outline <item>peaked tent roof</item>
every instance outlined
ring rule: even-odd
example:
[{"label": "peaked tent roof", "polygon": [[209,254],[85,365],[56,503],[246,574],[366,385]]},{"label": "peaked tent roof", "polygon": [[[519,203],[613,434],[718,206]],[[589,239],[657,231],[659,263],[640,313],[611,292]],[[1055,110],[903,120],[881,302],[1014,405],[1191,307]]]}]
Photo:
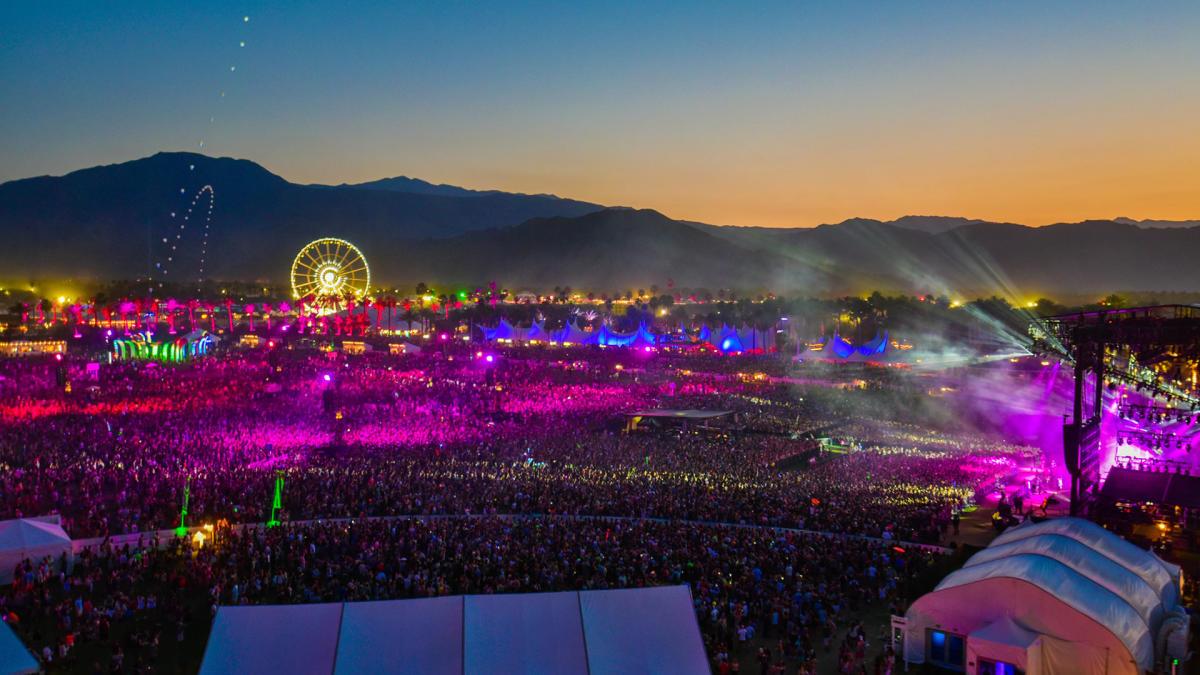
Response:
[{"label": "peaked tent roof", "polygon": [[35,519],[13,519],[0,522],[0,550],[29,549],[46,546],[63,544],[70,545],[71,539],[59,524]]},{"label": "peaked tent roof", "polygon": [[39,672],[39,663],[30,653],[8,624],[0,621],[0,674],[7,675],[14,675]]}]

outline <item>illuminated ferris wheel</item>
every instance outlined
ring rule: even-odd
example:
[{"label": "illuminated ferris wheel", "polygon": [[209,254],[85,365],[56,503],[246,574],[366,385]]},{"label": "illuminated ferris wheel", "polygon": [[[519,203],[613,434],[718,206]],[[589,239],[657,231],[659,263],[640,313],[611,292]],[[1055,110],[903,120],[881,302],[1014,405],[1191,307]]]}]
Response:
[{"label": "illuminated ferris wheel", "polygon": [[368,293],[370,279],[369,268],[361,251],[349,242],[334,238],[322,238],[307,244],[296,257],[291,267],[291,284],[294,299],[300,299],[310,296],[314,298],[314,306],[321,314],[335,311],[349,299],[360,300]]}]

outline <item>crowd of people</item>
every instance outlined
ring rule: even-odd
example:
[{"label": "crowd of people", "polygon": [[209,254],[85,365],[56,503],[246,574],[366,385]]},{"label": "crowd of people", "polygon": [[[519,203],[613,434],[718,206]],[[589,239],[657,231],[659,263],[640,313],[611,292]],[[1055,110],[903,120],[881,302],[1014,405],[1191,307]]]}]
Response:
[{"label": "crowd of people", "polygon": [[[892,672],[886,653],[867,660],[866,644],[881,641],[856,620],[865,608],[903,602],[908,586],[941,555],[907,543],[941,544],[982,479],[1029,455],[1029,449],[987,436],[953,436],[881,417],[865,420],[854,410],[854,392],[791,381],[775,365],[708,354],[595,348],[486,350],[458,343],[418,354],[353,356],[295,345],[228,350],[184,364],[117,363],[95,368],[68,359],[64,388],[53,360],[0,361],[0,518],[57,514],[73,539],[96,538],[97,544],[68,571],[65,560],[29,561],[0,596],[0,608],[47,665],[126,672],[184,667],[197,655],[189,650],[219,604],[332,601],[688,583],[714,670],[725,672],[756,661],[764,672],[814,672],[819,658],[834,658],[843,672]],[[730,410],[734,414],[716,423],[626,433],[621,415],[652,407]],[[229,523],[219,538],[198,551],[153,533],[178,526],[185,491],[188,525]],[[264,529],[279,476],[283,481],[281,528]],[[143,532],[141,545],[110,547],[102,538]],[[830,435],[854,439],[834,453],[816,438]],[[116,645],[111,655],[84,645]],[[341,517],[354,523],[311,523]]]}]

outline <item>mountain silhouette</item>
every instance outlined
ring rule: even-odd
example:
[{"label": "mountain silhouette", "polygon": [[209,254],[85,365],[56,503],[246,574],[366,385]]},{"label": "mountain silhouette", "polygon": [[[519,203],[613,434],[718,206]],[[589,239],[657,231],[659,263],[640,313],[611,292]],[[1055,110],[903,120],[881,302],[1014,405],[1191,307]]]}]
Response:
[{"label": "mountain silhouette", "polygon": [[[132,278],[145,275],[154,263],[165,257],[163,238],[174,241],[179,218],[201,186],[213,185],[216,203],[208,246],[210,262],[206,267],[213,278],[279,279],[281,265],[285,275],[296,252],[307,242],[323,236],[340,236],[375,252],[393,248],[399,241],[433,237],[449,237],[476,230],[516,224],[537,216],[581,215],[603,207],[571,200],[497,192],[461,197],[342,186],[308,186],[293,184],[250,161],[182,153],[160,153],[140,160],[76,171],[60,177],[39,177],[0,184],[0,230],[10,242],[0,254],[4,277]],[[184,236],[175,266],[182,273],[197,269],[201,233],[195,228]]]},{"label": "mountain silhouette", "polygon": [[7,245],[0,249],[0,282],[61,278],[128,279],[143,276],[164,256],[176,233],[182,235],[171,268],[174,278],[187,279],[198,274],[202,230],[179,231],[179,218],[202,185],[214,186],[215,206],[205,269],[210,278],[285,282],[294,254],[307,242],[326,235],[348,239],[364,250],[377,283],[397,286],[416,281],[474,284],[495,280],[511,288],[565,285],[597,292],[660,285],[672,278],[677,287],[755,289],[818,295],[882,290],[970,297],[995,293],[1009,295],[1102,294],[1114,291],[1200,291],[1200,227],[1123,219],[1066,223],[1037,227],[942,216],[906,216],[890,222],[860,218],[805,229],[720,226],[671,219],[653,210],[613,208],[558,197],[472,190],[400,176],[356,185],[295,185],[250,161],[182,153],[162,153],[139,160],[77,171],[60,177],[37,177],[0,184],[0,231]]}]

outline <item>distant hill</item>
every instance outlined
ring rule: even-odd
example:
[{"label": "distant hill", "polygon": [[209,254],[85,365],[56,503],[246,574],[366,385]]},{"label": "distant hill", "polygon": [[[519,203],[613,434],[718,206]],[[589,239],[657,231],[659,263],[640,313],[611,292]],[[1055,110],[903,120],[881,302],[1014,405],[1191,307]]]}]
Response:
[{"label": "distant hill", "polygon": [[1147,229],[1170,228],[1187,228],[1200,226],[1200,220],[1181,220],[1177,221],[1167,220],[1155,220],[1149,219],[1141,220],[1137,220],[1124,217],[1113,218],[1113,222],[1132,225]]},{"label": "distant hill", "polygon": [[1110,221],[1089,221],[1057,224],[1036,228],[1007,223],[979,222],[932,234],[865,219],[854,219],[837,224],[807,229],[722,228],[720,234],[730,241],[786,255],[835,279],[837,289],[856,292],[873,288],[970,296],[989,292],[1022,295],[1063,293],[1078,294],[1106,293],[1115,290],[1196,291],[1200,285],[1200,228],[1146,229]]},{"label": "distant hill", "polygon": [[[518,224],[534,217],[581,215],[603,207],[571,200],[496,192],[458,196],[350,187],[307,186],[292,184],[251,161],[211,157],[190,153],[160,153],[147,158],[72,172],[64,176],[30,178],[0,184],[0,232],[8,242],[0,254],[0,277],[132,277],[146,274],[151,261],[162,258],[164,237],[173,238],[178,226],[169,213],[182,214],[198,188],[211,183],[216,192],[216,210],[210,236],[211,263],[207,268],[215,278],[278,278],[286,272],[293,256],[308,241],[323,236],[340,235],[372,251],[403,250],[398,241],[425,238],[451,237],[472,231]],[[197,269],[199,231],[193,230],[183,241],[176,264],[181,273]]]},{"label": "distant hill", "polygon": [[605,208],[600,205],[576,200],[568,199],[549,194],[533,194],[511,193],[495,190],[474,190],[446,184],[435,184],[419,179],[402,176],[355,184],[343,184],[338,186],[375,190],[454,197],[472,197],[498,195],[527,198],[533,203],[556,203],[560,206],[567,205],[584,209],[588,212]]},{"label": "distant hill", "polygon": [[[537,218],[514,227],[494,229],[443,240],[428,240],[412,244],[404,263],[405,268],[394,273],[461,283],[496,279],[511,287],[549,288],[560,284],[600,291],[612,291],[657,285],[666,293],[668,279],[679,287],[781,288],[804,275],[815,283],[821,275],[817,271],[804,269],[794,260],[776,253],[736,244],[652,210],[610,209],[575,218]],[[828,287],[832,281],[821,278],[820,284]]]},{"label": "distant hill", "polygon": [[654,211],[612,208],[552,196],[469,190],[400,176],[358,185],[295,185],[250,161],[163,152],[148,158],[73,172],[64,176],[31,178],[0,184],[0,282],[56,278],[132,278],[145,275],[153,261],[163,259],[176,233],[184,234],[174,255],[173,278],[191,278],[197,273],[201,230],[180,231],[178,218],[201,185],[213,184],[216,196],[206,269],[211,278],[285,281],[294,255],[308,241],[323,236],[338,236],[356,243],[368,256],[374,279],[383,284],[497,281],[509,287],[567,285],[601,292],[674,283],[678,287],[763,289],[819,295],[879,290],[968,296],[991,293],[1010,295],[1097,294],[1115,291],[1200,291],[1200,226],[1155,227],[1144,221],[1088,221],[1039,227],[939,216],[906,216],[890,222],[861,218],[810,228],[725,227],[674,220]]}]

